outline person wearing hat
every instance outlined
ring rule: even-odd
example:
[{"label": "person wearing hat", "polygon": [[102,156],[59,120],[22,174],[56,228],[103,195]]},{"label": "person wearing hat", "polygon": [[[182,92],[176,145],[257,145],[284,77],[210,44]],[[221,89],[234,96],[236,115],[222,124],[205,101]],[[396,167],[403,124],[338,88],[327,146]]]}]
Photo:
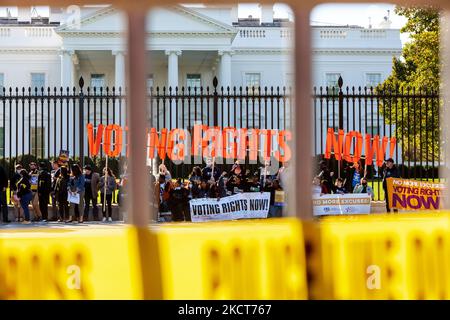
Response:
[{"label": "person wearing hat", "polygon": [[37,166],[35,162],[31,162],[29,165],[30,169],[29,173],[31,189],[32,193],[32,201],[31,201],[34,212],[34,221],[40,221],[42,218],[42,216],[39,205],[38,188],[38,182],[39,172]]},{"label": "person wearing hat", "polygon": [[21,217],[22,208],[21,207],[20,201],[18,201],[17,193],[18,189],[17,185],[19,180],[22,178],[20,173],[23,168],[21,164],[17,164],[15,167],[15,171],[13,175],[10,180],[10,188],[12,192],[12,196],[11,199],[14,205],[16,212],[16,222],[20,222],[22,218]]},{"label": "person wearing hat", "polygon": [[88,222],[89,214],[89,207],[92,202],[92,208],[93,208],[92,212],[94,221],[99,221],[97,202],[98,193],[99,189],[98,188],[100,177],[100,175],[92,170],[92,167],[89,165],[85,165],[83,169],[84,169],[85,184],[85,192],[84,196],[85,200],[84,215],[84,220]]},{"label": "person wearing hat", "polygon": [[[400,178],[400,175],[398,170],[394,163],[394,161],[392,158],[388,158],[385,163],[385,167],[383,171],[383,179],[382,183],[385,195],[385,199],[386,207],[387,212],[390,212],[391,207],[390,209],[389,199],[387,191],[387,183],[386,179],[389,178]],[[397,212],[396,208],[395,210],[394,208],[394,212]]]},{"label": "person wearing hat", "polygon": [[38,186],[37,190],[39,203],[39,208],[41,212],[42,216],[43,222],[47,222],[48,218],[48,208],[51,190],[52,190],[52,185],[51,176],[47,168],[47,164],[44,162],[40,162],[39,165]]}]

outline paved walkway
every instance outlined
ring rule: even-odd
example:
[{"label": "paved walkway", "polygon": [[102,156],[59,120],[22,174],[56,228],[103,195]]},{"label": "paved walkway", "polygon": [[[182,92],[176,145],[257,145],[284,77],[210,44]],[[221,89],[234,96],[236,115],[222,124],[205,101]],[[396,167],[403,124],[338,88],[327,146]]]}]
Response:
[{"label": "paved walkway", "polygon": [[6,224],[0,222],[0,232],[10,229],[21,229],[52,228],[59,229],[70,228],[108,228],[112,226],[122,226],[126,224],[122,221],[104,222],[92,221],[80,223],[76,222],[69,223],[47,222],[33,222],[29,224],[25,224],[17,222],[13,222]]}]

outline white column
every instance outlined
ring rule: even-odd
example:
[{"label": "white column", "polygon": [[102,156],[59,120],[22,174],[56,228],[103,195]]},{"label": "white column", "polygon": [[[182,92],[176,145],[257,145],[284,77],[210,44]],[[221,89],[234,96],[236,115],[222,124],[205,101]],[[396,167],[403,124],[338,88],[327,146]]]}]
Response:
[{"label": "white column", "polygon": [[73,88],[73,71],[74,67],[72,58],[74,54],[74,50],[62,50],[61,53],[61,85],[64,89],[67,87]]},{"label": "white column", "polygon": [[112,53],[115,57],[115,88],[117,93],[119,89],[120,87],[124,93],[125,85],[125,53],[122,51],[112,51]]},{"label": "white column", "polygon": [[173,92],[177,86],[178,88],[178,58],[181,54],[181,50],[166,50],[165,53],[168,57],[168,87],[172,87]]},{"label": "white column", "polygon": [[220,66],[220,75],[218,81],[219,79],[219,87],[223,86],[225,90],[228,86],[231,87],[231,57],[233,53],[232,51],[219,51],[218,53],[220,57],[221,55]]}]

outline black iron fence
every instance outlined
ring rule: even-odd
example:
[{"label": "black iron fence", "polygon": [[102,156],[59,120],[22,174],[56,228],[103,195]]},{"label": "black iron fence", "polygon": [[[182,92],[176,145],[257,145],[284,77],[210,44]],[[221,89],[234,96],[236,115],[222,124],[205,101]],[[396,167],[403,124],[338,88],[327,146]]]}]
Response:
[{"label": "black iron fence", "polygon": [[[87,123],[92,123],[96,127],[100,124],[117,124],[123,127],[127,126],[125,92],[120,88],[84,88],[84,78],[80,78],[78,88],[8,88],[0,92],[0,156],[3,161],[9,162],[21,155],[31,155],[37,158],[46,159],[58,157],[60,150],[69,150],[71,158],[83,160],[89,155],[85,131]],[[222,127],[270,129],[289,129],[292,111],[292,95],[286,87],[219,87],[215,77],[211,87],[148,88],[148,103],[149,127],[154,127],[159,131],[163,128],[169,129],[180,128],[191,130],[196,123]],[[186,177],[194,165],[193,163],[181,166],[176,166],[168,160],[167,164],[174,175]],[[103,158],[103,151],[100,147],[99,159]],[[126,144],[127,135],[125,130],[124,143]]]},{"label": "black iron fence", "polygon": [[[314,114],[314,153],[319,159],[324,152],[327,128],[353,130],[373,135],[396,136],[398,141],[394,156],[403,177],[426,179],[438,179],[438,168],[444,163],[440,152],[438,122],[440,103],[438,92],[414,89],[343,87],[342,77],[335,88],[314,88],[312,103]],[[37,158],[46,159],[57,157],[60,150],[69,150],[72,158],[83,159],[89,155],[85,131],[87,123],[91,123],[96,127],[100,124],[118,124],[123,127],[127,126],[125,92],[120,88],[85,88],[81,77],[77,88],[3,88],[0,92],[0,159],[5,163],[11,164],[17,156],[32,155]],[[148,88],[148,101],[149,126],[154,127],[159,131],[163,128],[181,128],[191,130],[194,124],[199,122],[210,126],[288,130],[292,128],[293,95],[290,89],[283,87],[219,87],[215,78],[211,87],[187,88]],[[167,161],[173,176],[186,177],[194,164],[177,166]],[[370,175],[373,185],[380,179],[380,168],[372,168]],[[377,187],[377,199],[383,199],[382,189]],[[124,143],[128,136],[124,131]],[[104,156],[100,148],[100,159]]]},{"label": "black iron fence", "polygon": [[[393,157],[399,168],[401,176],[407,178],[435,180],[439,178],[439,171],[442,167],[444,160],[441,154],[440,139],[439,113],[441,104],[438,92],[427,89],[405,88],[396,88],[383,86],[373,87],[344,87],[342,78],[340,77],[336,87],[326,87],[314,88],[313,98],[314,118],[314,152],[320,159],[325,150],[327,128],[333,128],[336,133],[342,128],[345,132],[356,131],[365,134],[396,137],[397,143]],[[374,165],[368,169],[370,183],[375,187],[376,199],[384,199],[384,194],[380,184],[382,170]],[[328,161],[330,166],[334,166],[336,173],[338,164],[332,161]],[[362,162],[364,166],[365,159]]]}]

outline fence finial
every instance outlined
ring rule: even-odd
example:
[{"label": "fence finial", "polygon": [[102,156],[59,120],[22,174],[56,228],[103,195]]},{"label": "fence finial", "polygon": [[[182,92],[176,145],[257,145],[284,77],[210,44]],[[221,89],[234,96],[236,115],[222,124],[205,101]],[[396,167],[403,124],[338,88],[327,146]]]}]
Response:
[{"label": "fence finial", "polygon": [[214,77],[213,80],[213,84],[214,88],[217,88],[218,85],[218,81],[217,77]]},{"label": "fence finial", "polygon": [[84,80],[82,76],[81,76],[79,80],[79,85],[81,89],[84,87]]},{"label": "fence finial", "polygon": [[342,88],[343,84],[343,80],[341,76],[339,76],[338,80],[338,84],[339,88]]}]

